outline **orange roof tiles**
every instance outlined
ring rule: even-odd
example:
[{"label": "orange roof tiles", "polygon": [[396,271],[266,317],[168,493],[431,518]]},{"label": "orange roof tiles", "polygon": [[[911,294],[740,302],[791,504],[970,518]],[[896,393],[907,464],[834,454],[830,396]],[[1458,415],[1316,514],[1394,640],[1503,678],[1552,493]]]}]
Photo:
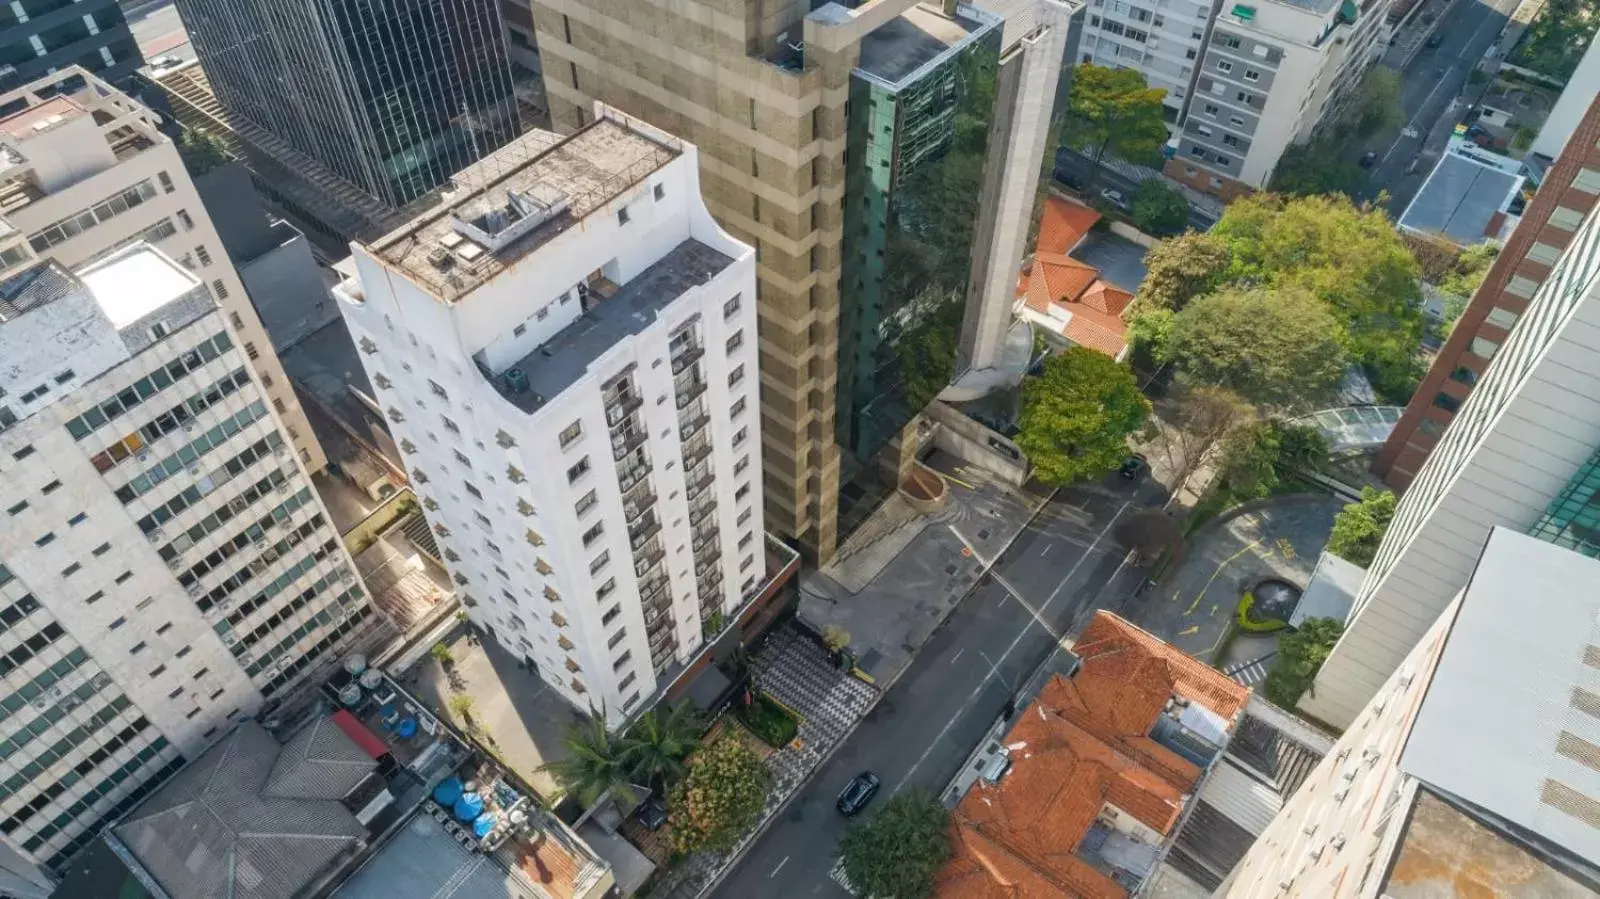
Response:
[{"label": "orange roof tiles", "polygon": [[1029,307],[1041,312],[1047,312],[1051,303],[1070,303],[1091,287],[1098,279],[1098,269],[1071,257],[1058,254],[1036,254],[1030,274],[1024,276],[1022,286]]},{"label": "orange roof tiles", "polygon": [[1035,248],[1038,253],[1068,254],[1102,216],[1092,209],[1052,194],[1046,197],[1040,221],[1040,226]]},{"label": "orange roof tiles", "polygon": [[952,857],[936,878],[935,896],[945,899],[1052,899],[1059,897],[1122,899],[1125,889],[1075,853],[1104,806],[1111,804],[1153,830],[1170,836],[1199,780],[1201,769],[1147,736],[1173,695],[1191,700],[1233,723],[1249,698],[1249,690],[1107,611],[1097,613],[1074,647],[1083,664],[1071,679],[1056,675],[1018,717],[1005,741],[1012,748],[1012,768],[997,785],[979,779],[956,807],[951,824]]}]

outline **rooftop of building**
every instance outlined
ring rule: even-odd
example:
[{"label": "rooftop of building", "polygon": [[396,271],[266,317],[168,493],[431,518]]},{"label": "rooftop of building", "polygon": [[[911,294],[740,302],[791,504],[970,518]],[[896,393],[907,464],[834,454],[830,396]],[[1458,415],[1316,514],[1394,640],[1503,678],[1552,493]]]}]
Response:
[{"label": "rooftop of building", "polygon": [[1010,765],[997,779],[978,779],[954,809],[951,826],[952,856],[937,876],[935,895],[943,897],[1028,899],[1071,895],[1089,898],[1126,896],[1154,871],[1161,848],[1139,839],[1123,817],[1170,838],[1209,761],[1222,751],[1249,698],[1249,690],[1113,614],[1098,611],[1072,650],[1081,661],[1075,673],[1051,677],[1032,704],[1020,713],[1005,739]]},{"label": "rooftop of building", "polygon": [[1401,757],[1400,769],[1433,788],[1481,809],[1536,840],[1600,867],[1600,617],[1600,599],[1592,586],[1600,581],[1600,561],[1504,528],[1493,530],[1468,584]]},{"label": "rooftop of building", "polygon": [[[691,238],[679,244],[609,296],[591,292],[588,309],[574,322],[493,379],[503,395],[526,412],[532,412],[579,380],[594,361],[624,340],[651,327],[659,313],[688,290],[712,280],[735,261],[722,252]],[[526,389],[516,389],[505,374],[517,370],[527,377]]]},{"label": "rooftop of building", "polygon": [[1510,214],[1525,179],[1516,171],[1514,161],[1508,168],[1497,164],[1498,158],[1457,138],[1442,156],[1398,220],[1399,227],[1424,234],[1439,235],[1460,246],[1470,246],[1503,236],[1516,221]]},{"label": "rooftop of building", "polygon": [[1291,616],[1291,625],[1299,626],[1308,618],[1326,617],[1342,621],[1347,619],[1366,574],[1366,569],[1330,552],[1323,551]]},{"label": "rooftop of building", "polygon": [[190,272],[148,244],[138,243],[77,271],[76,276],[92,293],[114,326],[120,330],[146,317],[170,303],[196,290],[201,284]]},{"label": "rooftop of building", "polygon": [[373,243],[369,251],[448,304],[452,304],[598,210],[680,155],[682,148],[664,142],[608,113],[574,134],[551,144],[548,135],[538,131],[514,141],[477,168],[486,177],[448,195],[435,207]]},{"label": "rooftop of building", "polygon": [[998,17],[969,6],[962,8],[953,16],[946,16],[940,10],[919,4],[868,33],[861,39],[858,71],[895,87],[911,81],[926,67],[999,26],[1002,22]]},{"label": "rooftop of building", "polygon": [[1053,329],[1070,342],[1118,358],[1127,350],[1126,325],[1121,317],[1135,296],[1101,277],[1098,268],[1068,255],[1086,236],[1101,216],[1093,210],[1052,194],[1046,198],[1034,255],[1019,280],[1018,295],[1024,307],[1037,314],[1030,320]]}]

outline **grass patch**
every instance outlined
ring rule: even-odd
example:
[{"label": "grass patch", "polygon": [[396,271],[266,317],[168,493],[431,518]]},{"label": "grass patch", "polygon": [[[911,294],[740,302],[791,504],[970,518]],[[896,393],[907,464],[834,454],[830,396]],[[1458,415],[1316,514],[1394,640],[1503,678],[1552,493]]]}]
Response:
[{"label": "grass patch", "polygon": [[774,748],[782,748],[792,742],[797,735],[799,726],[799,716],[787,707],[764,693],[757,693],[750,705],[737,711],[738,717],[757,737]]}]

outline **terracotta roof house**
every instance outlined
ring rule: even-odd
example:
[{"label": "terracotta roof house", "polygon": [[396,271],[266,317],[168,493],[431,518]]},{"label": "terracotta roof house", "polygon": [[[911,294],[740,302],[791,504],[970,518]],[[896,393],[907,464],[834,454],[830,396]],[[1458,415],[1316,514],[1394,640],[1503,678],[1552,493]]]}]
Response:
[{"label": "terracotta roof house", "polygon": [[1059,336],[1071,345],[1088,347],[1120,360],[1127,354],[1126,327],[1121,317],[1134,295],[1101,279],[1097,268],[1066,255],[1079,244],[1100,215],[1093,210],[1053,195],[1047,196],[1034,255],[1025,265],[1018,285],[1016,315]]},{"label": "terracotta roof house", "polygon": [[1132,894],[1155,869],[1214,761],[1222,755],[1249,699],[1250,690],[1111,613],[1097,612],[1073,649],[1081,662],[1069,675],[1055,675],[1016,719],[1004,742],[1009,763],[995,778],[978,778],[954,808],[950,830],[952,855],[936,879],[935,895],[941,899],[1121,899]]}]

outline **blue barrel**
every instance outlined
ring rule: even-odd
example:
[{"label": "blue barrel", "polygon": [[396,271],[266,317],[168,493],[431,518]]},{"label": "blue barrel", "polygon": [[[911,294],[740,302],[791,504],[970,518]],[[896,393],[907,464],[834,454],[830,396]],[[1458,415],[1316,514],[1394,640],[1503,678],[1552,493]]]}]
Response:
[{"label": "blue barrel", "polygon": [[464,823],[472,822],[484,813],[484,802],[481,796],[475,793],[470,793],[462,796],[454,805],[454,814],[457,819]]},{"label": "blue barrel", "polygon": [[473,824],[473,830],[474,836],[481,840],[487,836],[493,829],[497,820],[497,815],[491,812],[485,812],[476,819]]},{"label": "blue barrel", "polygon": [[435,789],[433,793],[433,800],[444,808],[451,808],[462,796],[464,789],[462,782],[459,778],[452,776],[441,782]]}]

